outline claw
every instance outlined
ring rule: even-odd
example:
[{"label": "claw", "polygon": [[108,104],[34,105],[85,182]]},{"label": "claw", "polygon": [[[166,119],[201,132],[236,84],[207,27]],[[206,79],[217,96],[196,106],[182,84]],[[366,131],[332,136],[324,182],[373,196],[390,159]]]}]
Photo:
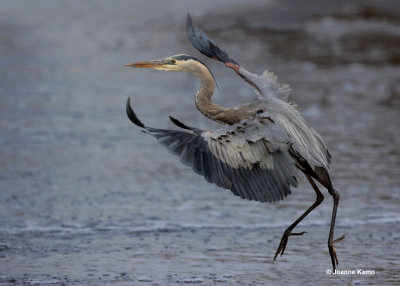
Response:
[{"label": "claw", "polygon": [[329,243],[328,244],[328,248],[330,253],[333,269],[334,272],[335,270],[337,265],[339,265],[339,261],[338,258],[334,245],[338,242],[344,240],[347,234],[345,234],[340,237],[336,239]]},{"label": "claw", "polygon": [[286,230],[283,235],[281,239],[280,244],[274,256],[273,261],[274,263],[279,253],[282,257],[285,251],[289,236],[299,236],[303,235],[308,232],[292,233],[289,231],[291,230]]},{"label": "claw", "polygon": [[342,236],[336,239],[331,243],[335,244],[337,242],[344,240],[347,235],[348,234],[343,234]]},{"label": "claw", "polygon": [[306,233],[308,232],[301,232],[299,233],[290,233],[289,236],[300,236],[305,234]]}]

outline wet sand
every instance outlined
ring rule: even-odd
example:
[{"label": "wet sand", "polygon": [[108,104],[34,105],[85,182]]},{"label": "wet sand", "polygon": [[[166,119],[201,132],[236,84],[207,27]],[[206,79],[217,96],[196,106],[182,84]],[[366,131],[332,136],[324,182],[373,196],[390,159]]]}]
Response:
[{"label": "wet sand", "polygon": [[[191,283],[205,285],[399,285],[400,219],[398,208],[400,204],[400,67],[400,6],[394,1],[344,2],[340,4],[320,4],[307,0],[299,6],[296,1],[250,1],[243,4],[239,1],[203,1],[196,4],[172,0],[168,6],[162,1],[75,2],[59,1],[3,1],[0,6],[0,120],[0,285],[186,285]],[[314,201],[314,191],[306,184],[302,184],[283,202],[264,204],[242,200],[223,190],[209,184],[160,147],[155,141],[130,123],[125,114],[125,100],[130,96],[138,114],[147,125],[174,129],[167,116],[171,115],[192,126],[211,130],[219,126],[204,117],[196,110],[193,98],[198,86],[197,80],[189,74],[127,69],[124,64],[182,53],[193,55],[207,63],[216,77],[219,86],[214,101],[226,107],[254,100],[254,94],[243,82],[222,65],[206,59],[191,47],[185,36],[185,19],[187,11],[238,62],[253,72],[273,71],[292,87],[292,100],[300,106],[304,115],[325,140],[333,157],[332,179],[341,196],[337,221],[336,236],[347,234],[346,239],[337,244],[340,270],[373,270],[375,274],[327,275],[326,270],[331,268],[327,245],[332,199],[324,190],[325,202],[297,227],[297,231],[308,231],[304,236],[290,238],[285,255],[272,264],[272,259],[284,229]]]}]

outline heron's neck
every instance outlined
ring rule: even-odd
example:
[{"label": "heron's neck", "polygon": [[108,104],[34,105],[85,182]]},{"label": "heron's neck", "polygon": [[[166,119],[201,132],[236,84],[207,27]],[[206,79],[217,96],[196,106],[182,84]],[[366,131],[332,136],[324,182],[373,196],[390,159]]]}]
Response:
[{"label": "heron's neck", "polygon": [[195,99],[198,110],[204,115],[212,120],[225,124],[232,125],[238,123],[242,120],[247,118],[255,113],[245,105],[240,106],[233,108],[225,108],[213,103],[211,99],[215,88],[215,82],[213,77],[211,73],[206,66],[201,63],[196,61],[192,67],[191,72],[195,74],[199,78],[201,85],[200,90],[196,93],[196,97]]},{"label": "heron's neck", "polygon": [[224,121],[221,117],[223,114],[227,112],[228,108],[224,108],[212,102],[211,98],[214,92],[215,86],[215,82],[213,77],[211,73],[206,66],[198,62],[195,62],[195,67],[191,72],[196,75],[199,79],[201,84],[200,88],[196,94],[195,99],[197,108],[202,114],[211,119],[217,121],[230,124],[230,123]]}]

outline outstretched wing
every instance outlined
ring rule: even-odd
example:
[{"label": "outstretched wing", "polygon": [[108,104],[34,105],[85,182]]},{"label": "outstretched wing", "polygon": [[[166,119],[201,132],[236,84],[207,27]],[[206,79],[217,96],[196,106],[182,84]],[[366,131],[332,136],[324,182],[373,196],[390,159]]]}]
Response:
[{"label": "outstretched wing", "polygon": [[173,118],[170,119],[178,126],[185,129],[181,131],[153,128],[145,126],[137,117],[130,105],[129,97],[126,106],[128,116],[133,123],[143,128],[145,132],[153,136],[172,153],[178,156],[184,164],[191,167],[197,173],[201,175],[209,182],[223,188],[230,189],[232,193],[242,198],[264,202],[278,201],[290,194],[290,186],[297,187],[297,179],[301,176],[300,172],[296,167],[295,160],[289,153],[291,143],[288,137],[280,126],[276,125],[267,114],[259,114],[255,117],[214,132],[200,130],[186,125]]},{"label": "outstretched wing", "polygon": [[277,77],[272,72],[266,71],[261,75],[254,74],[249,72],[238,64],[235,60],[231,59],[228,54],[217,45],[215,43],[211,38],[192,21],[190,14],[188,14],[186,24],[186,32],[189,40],[194,47],[200,52],[206,56],[224,63],[227,66],[231,68],[252,87],[253,87],[259,98],[267,97],[278,98],[288,101],[290,93],[289,85],[285,84],[281,84],[277,81]]},{"label": "outstretched wing", "polygon": [[191,44],[198,50],[203,54],[209,57],[224,63],[231,63],[239,65],[236,61],[230,58],[227,53],[218,47],[197,25],[193,23],[190,14],[188,14],[186,24],[186,33]]}]

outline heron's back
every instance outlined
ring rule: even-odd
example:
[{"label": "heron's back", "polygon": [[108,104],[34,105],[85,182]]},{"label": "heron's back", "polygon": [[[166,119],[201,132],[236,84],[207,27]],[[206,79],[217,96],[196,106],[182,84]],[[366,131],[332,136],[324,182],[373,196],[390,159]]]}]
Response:
[{"label": "heron's back", "polygon": [[269,99],[260,100],[259,105],[264,108],[273,115],[273,119],[284,128],[292,140],[292,147],[297,152],[309,163],[312,168],[321,167],[328,169],[331,161],[331,157],[327,148],[321,137],[310,125],[301,114],[296,106],[292,104],[282,100],[274,98],[267,98]]}]

